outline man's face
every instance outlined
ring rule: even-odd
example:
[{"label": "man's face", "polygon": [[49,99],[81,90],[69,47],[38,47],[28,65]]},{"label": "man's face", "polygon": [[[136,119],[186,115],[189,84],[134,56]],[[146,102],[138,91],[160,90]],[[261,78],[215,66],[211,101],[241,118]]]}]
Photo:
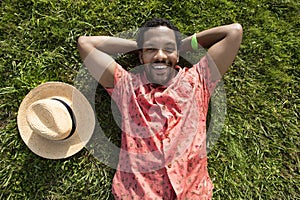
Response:
[{"label": "man's face", "polygon": [[178,61],[179,57],[178,52],[175,35],[173,30],[165,26],[158,26],[160,27],[155,27],[148,30],[144,33],[144,42],[142,51],[140,57],[141,63],[145,65],[145,70],[147,77],[150,82],[162,85],[166,83],[176,75],[175,67]]}]

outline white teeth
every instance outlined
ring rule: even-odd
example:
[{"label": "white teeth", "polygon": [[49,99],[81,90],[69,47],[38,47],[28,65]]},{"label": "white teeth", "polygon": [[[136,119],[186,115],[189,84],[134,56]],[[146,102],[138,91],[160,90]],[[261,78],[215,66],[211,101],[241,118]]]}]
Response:
[{"label": "white teeth", "polygon": [[166,69],[167,67],[168,66],[160,65],[156,65],[158,66],[153,66],[154,69]]}]

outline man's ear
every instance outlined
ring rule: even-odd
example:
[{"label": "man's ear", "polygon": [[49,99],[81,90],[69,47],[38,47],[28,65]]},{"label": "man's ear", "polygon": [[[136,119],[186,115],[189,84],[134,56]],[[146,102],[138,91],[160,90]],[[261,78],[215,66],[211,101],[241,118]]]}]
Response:
[{"label": "man's ear", "polygon": [[142,51],[139,51],[139,59],[141,64],[145,64],[143,62],[142,56],[143,58]]}]

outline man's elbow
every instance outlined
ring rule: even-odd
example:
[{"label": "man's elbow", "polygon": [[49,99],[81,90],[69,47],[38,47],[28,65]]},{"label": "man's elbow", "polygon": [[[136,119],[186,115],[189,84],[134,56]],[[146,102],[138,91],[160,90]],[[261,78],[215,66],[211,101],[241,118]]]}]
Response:
[{"label": "man's elbow", "polygon": [[230,25],[230,28],[228,32],[228,39],[232,41],[232,45],[233,43],[239,45],[240,45],[240,44],[242,40],[243,34],[243,30],[242,25],[238,23],[235,23]]},{"label": "man's elbow", "polygon": [[92,46],[90,44],[87,36],[80,36],[77,41],[77,47],[79,51],[80,55],[83,60],[87,57],[88,53],[92,50]]},{"label": "man's elbow", "polygon": [[238,23],[234,23],[233,25],[232,23],[232,29],[231,29],[233,33],[241,37],[242,37],[243,33],[243,29],[242,25]]},{"label": "man's elbow", "polygon": [[78,48],[81,48],[87,44],[87,36],[80,36],[77,41],[77,44]]}]

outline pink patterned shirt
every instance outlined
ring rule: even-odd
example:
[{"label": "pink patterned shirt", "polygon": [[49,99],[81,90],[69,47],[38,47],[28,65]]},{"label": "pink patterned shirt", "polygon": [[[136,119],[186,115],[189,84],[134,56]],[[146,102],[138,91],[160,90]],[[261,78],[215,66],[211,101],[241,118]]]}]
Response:
[{"label": "pink patterned shirt", "polygon": [[126,71],[119,64],[115,69],[115,87],[112,89],[107,89],[110,94],[118,106],[122,115],[122,139],[118,167],[115,175],[113,181],[112,191],[116,199],[134,199],[139,200],[170,199],[211,199],[213,186],[208,174],[207,167],[206,144],[206,116],[208,109],[210,93],[214,88],[217,82],[211,82],[207,59],[205,56],[196,64],[190,68],[181,68],[177,66],[178,74],[164,86],[154,86],[148,81],[144,72],[135,74]]}]

